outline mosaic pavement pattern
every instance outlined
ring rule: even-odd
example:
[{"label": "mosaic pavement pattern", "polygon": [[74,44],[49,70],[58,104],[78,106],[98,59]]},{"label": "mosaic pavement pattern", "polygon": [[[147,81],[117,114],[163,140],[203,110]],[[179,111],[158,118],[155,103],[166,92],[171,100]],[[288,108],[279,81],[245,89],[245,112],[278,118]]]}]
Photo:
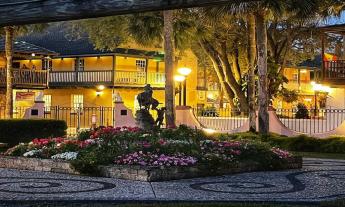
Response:
[{"label": "mosaic pavement pattern", "polygon": [[64,201],[82,201],[92,200],[103,201],[177,201],[238,201],[311,202],[316,202],[341,198],[345,198],[345,160],[305,159],[303,170],[297,170],[273,172],[258,172],[214,177],[150,183],[106,178],[102,178],[75,176],[62,174],[27,171],[23,171],[8,169],[0,169],[0,201],[33,201],[42,200],[47,201],[51,200]]}]

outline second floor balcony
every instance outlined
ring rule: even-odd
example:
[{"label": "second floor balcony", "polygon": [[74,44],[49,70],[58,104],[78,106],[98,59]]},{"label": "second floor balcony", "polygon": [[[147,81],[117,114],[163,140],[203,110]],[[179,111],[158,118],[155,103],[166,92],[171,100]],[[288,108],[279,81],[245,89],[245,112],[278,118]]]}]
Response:
[{"label": "second floor balcony", "polygon": [[[45,70],[39,70],[19,69],[13,69],[13,87],[16,88],[46,88],[48,84],[48,72]],[[0,84],[1,88],[6,86],[6,81],[7,73],[6,69],[2,68],[0,68]]]},{"label": "second floor balcony", "polygon": [[325,82],[336,85],[339,84],[344,85],[345,83],[345,60],[335,60],[331,61],[324,61],[322,75],[324,83]]},{"label": "second floor balcony", "polygon": [[49,85],[57,87],[58,86],[76,86],[101,85],[113,86],[134,87],[141,87],[147,84],[151,84],[151,86],[156,87],[164,87],[165,83],[165,73],[148,72],[132,71],[105,70],[104,70],[95,71],[49,71]]}]

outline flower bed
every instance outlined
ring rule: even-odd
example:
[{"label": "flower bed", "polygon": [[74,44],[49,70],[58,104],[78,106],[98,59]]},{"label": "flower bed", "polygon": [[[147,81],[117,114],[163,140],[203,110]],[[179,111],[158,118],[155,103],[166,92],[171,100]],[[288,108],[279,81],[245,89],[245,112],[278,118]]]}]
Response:
[{"label": "flower bed", "polygon": [[301,159],[295,159],[291,153],[264,143],[247,140],[225,141],[216,141],[215,137],[208,137],[200,131],[182,126],[175,130],[170,129],[148,132],[135,128],[124,127],[120,128],[104,127],[94,130],[82,131],[76,139],[53,138],[43,139],[35,139],[29,143],[22,143],[8,150],[4,155],[48,159],[55,161],[68,161],[74,170],[83,174],[100,175],[114,177],[143,180],[162,180],[223,174],[256,170],[271,170],[301,167]]}]

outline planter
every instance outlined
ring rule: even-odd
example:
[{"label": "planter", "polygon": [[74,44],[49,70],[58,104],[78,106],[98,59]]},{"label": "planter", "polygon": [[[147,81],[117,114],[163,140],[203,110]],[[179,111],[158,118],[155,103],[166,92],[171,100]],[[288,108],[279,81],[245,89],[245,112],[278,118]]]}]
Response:
[{"label": "planter", "polygon": [[[263,170],[257,163],[249,162],[245,162],[232,166],[234,167],[223,169],[211,169],[205,166],[177,167],[152,167],[134,166],[118,165],[100,166],[100,170],[101,176],[105,177],[152,182],[157,181],[163,181],[181,179],[211,176],[231,174]],[[77,174],[80,174],[70,166],[69,162],[63,162],[46,159],[16,157],[15,157],[0,156],[0,168],[10,168],[24,170],[29,170],[60,173]],[[289,159],[288,164],[281,169],[298,169],[302,167],[302,157],[294,157]]]}]

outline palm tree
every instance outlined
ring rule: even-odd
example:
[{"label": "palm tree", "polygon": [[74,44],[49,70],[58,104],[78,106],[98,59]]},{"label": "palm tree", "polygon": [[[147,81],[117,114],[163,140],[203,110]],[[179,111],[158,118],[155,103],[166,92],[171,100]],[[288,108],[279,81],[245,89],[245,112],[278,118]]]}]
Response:
[{"label": "palm tree", "polygon": [[5,33],[5,45],[6,67],[6,96],[5,115],[6,119],[9,119],[13,118],[13,56],[14,52],[13,45],[15,35],[21,35],[37,31],[42,31],[48,25],[44,24],[37,24],[35,25],[30,25],[17,27],[13,26],[8,26],[4,27]]},{"label": "palm tree", "polygon": [[176,128],[175,113],[175,99],[174,72],[175,50],[173,23],[173,11],[168,10],[163,12],[164,20],[164,36],[165,66],[166,79],[165,90],[165,96],[166,118],[166,124],[167,128]]},{"label": "palm tree", "polygon": [[14,31],[14,27],[12,26],[9,26],[5,27],[5,35],[6,33],[5,42],[6,63],[6,104],[5,115],[6,119],[10,119],[13,118],[13,69],[12,65],[13,53],[13,49]]},{"label": "palm tree", "polygon": [[253,14],[249,13],[247,16],[247,20],[248,40],[248,52],[247,50],[248,58],[248,95],[249,117],[249,131],[254,132],[256,132],[256,117],[255,90],[256,92],[255,85],[256,87],[255,80],[255,72],[257,52],[256,43],[256,24],[255,17]]}]

